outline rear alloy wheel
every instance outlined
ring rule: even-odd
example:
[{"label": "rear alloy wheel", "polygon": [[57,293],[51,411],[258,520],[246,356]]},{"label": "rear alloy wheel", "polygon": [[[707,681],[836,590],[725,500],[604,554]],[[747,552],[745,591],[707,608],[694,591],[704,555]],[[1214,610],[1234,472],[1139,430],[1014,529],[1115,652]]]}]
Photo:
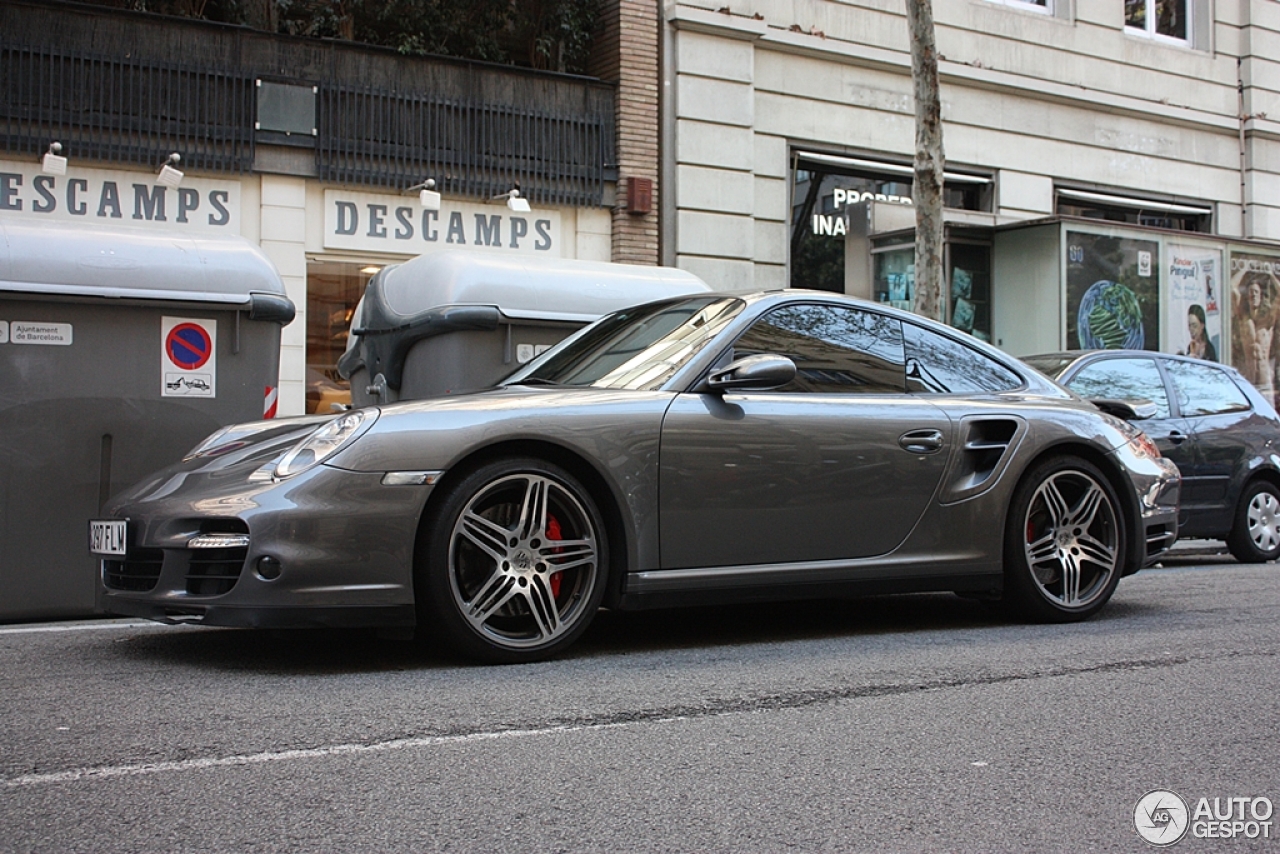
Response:
[{"label": "rear alloy wheel", "polygon": [[567,470],[537,459],[507,459],[484,465],[453,487],[435,518],[418,568],[420,588],[427,597],[419,596],[420,617],[457,651],[470,658],[493,663],[516,663],[544,659],[567,647],[588,627],[602,599],[607,561],[602,519],[586,489]]},{"label": "rear alloy wheel", "polygon": [[1031,471],[1018,488],[1011,507],[1005,553],[1005,601],[1022,615],[1039,621],[1062,622],[1082,620],[1096,613],[1111,598],[1122,572],[1125,539],[1118,499],[1105,477],[1095,466],[1079,458],[1063,457],[1046,460]]},{"label": "rear alloy wheel", "polygon": [[1236,509],[1236,518],[1226,541],[1232,555],[1241,562],[1252,563],[1268,562],[1280,557],[1280,489],[1266,481],[1255,481],[1247,486]]}]

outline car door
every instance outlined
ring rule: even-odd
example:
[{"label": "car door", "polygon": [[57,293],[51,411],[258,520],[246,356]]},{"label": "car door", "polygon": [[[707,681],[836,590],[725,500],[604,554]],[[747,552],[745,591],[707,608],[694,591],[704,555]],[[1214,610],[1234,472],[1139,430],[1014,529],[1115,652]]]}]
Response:
[{"label": "car door", "polygon": [[[1208,526],[1209,533],[1220,532],[1230,527],[1235,495],[1247,471],[1250,458],[1260,452],[1253,447],[1252,437],[1257,431],[1256,416],[1248,399],[1225,371],[1212,365],[1168,358],[1162,362],[1169,377],[1175,405],[1192,431],[1191,448],[1193,459],[1183,476],[1182,507],[1204,516],[1201,521]],[[1201,532],[1202,527],[1194,522],[1189,534]]]},{"label": "car door", "polygon": [[1156,406],[1156,415],[1135,422],[1156,444],[1164,455],[1177,465],[1184,478],[1193,473],[1196,459],[1192,428],[1189,421],[1174,412],[1164,377],[1154,356],[1103,356],[1084,363],[1073,373],[1067,376],[1064,384],[1082,397],[1129,400],[1150,399]]},{"label": "car door", "polygon": [[906,391],[902,323],[877,312],[815,302],[782,306],[761,317],[735,342],[734,357],[770,352],[789,356],[797,365],[796,379],[777,390],[682,394],[670,406],[663,426],[660,471],[662,565],[664,569],[767,564],[860,557],[888,553],[906,538],[934,495],[951,452],[951,425],[941,409]]}]

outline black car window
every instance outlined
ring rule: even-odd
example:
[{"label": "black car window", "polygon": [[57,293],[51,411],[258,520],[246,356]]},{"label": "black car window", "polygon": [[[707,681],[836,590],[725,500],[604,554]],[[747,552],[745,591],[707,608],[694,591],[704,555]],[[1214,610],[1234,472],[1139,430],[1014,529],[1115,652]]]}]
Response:
[{"label": "black car window", "polygon": [[1211,366],[1173,360],[1164,363],[1170,375],[1181,412],[1185,416],[1199,416],[1248,410],[1250,406],[1248,399],[1224,371]]},{"label": "black car window", "polygon": [[898,320],[870,311],[823,304],[799,304],[780,307],[760,318],[734,343],[734,358],[763,353],[784,355],[796,362],[796,379],[777,390],[784,392],[859,393],[904,393],[904,350],[901,324]]},{"label": "black car window", "polygon": [[976,393],[1004,391],[1021,387],[1023,379],[984,354],[960,342],[908,322],[904,327],[905,338],[907,387],[910,392],[943,393]]},{"label": "black car window", "polygon": [[1153,358],[1107,358],[1088,364],[1066,383],[1071,390],[1083,397],[1129,400],[1146,399],[1152,401],[1157,406],[1156,418],[1169,418],[1171,413],[1168,398],[1161,375]]}]

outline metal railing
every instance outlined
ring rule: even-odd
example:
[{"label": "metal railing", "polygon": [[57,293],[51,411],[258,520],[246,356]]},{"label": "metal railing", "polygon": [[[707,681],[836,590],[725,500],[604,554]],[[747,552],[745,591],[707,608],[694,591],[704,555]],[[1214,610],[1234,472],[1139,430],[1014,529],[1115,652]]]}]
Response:
[{"label": "metal railing", "polygon": [[132,59],[67,53],[52,48],[0,45],[0,147],[11,152],[39,154],[55,139],[63,144],[65,152],[76,158],[157,167],[171,151],[182,154],[182,167],[221,173],[244,173],[253,169],[254,78],[228,73]]},{"label": "metal railing", "polygon": [[522,194],[535,204],[587,206],[601,204],[604,183],[615,169],[612,110],[557,114],[548,111],[419,94],[320,85],[318,111],[317,169],[321,180],[400,189],[432,177],[443,192],[485,199],[507,191],[520,181]]},{"label": "metal railing", "polygon": [[[519,181],[522,195],[539,205],[596,206],[602,204],[605,182],[616,179],[612,86],[585,80],[525,80],[509,71],[480,68],[433,92],[395,91],[321,80],[317,88],[316,174],[322,181],[398,190],[432,177],[444,193],[482,199],[507,192]],[[0,151],[38,156],[56,139],[74,159],[158,168],[170,152],[180,152],[182,169],[234,174],[252,172],[255,157],[256,75],[213,65],[198,67],[138,57],[116,57],[47,46],[5,43],[0,35]],[[507,103],[460,96],[459,90],[478,81],[501,81]]]}]

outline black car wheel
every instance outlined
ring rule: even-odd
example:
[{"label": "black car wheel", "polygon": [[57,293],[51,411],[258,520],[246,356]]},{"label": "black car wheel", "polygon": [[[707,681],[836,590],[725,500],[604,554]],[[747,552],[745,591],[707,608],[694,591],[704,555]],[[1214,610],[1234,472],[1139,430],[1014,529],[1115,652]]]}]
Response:
[{"label": "black car wheel", "polygon": [[1280,490],[1268,481],[1254,481],[1246,487],[1236,508],[1234,524],[1226,540],[1230,552],[1239,561],[1249,563],[1268,562],[1280,557]]},{"label": "black car wheel", "polygon": [[598,608],[604,591],[607,546],[601,517],[587,490],[568,471],[544,461],[529,458],[500,460],[482,466],[452,487],[430,524],[417,567],[419,619],[459,653],[489,663],[514,663],[544,659],[567,647],[585,630]]},{"label": "black car wheel", "polygon": [[1013,496],[1006,535],[1004,601],[1021,615],[1039,621],[1065,622],[1085,619],[1098,611],[1111,598],[1122,571],[1125,538],[1118,499],[1104,475],[1088,461],[1072,457],[1056,457],[1041,462],[1028,473]]}]

